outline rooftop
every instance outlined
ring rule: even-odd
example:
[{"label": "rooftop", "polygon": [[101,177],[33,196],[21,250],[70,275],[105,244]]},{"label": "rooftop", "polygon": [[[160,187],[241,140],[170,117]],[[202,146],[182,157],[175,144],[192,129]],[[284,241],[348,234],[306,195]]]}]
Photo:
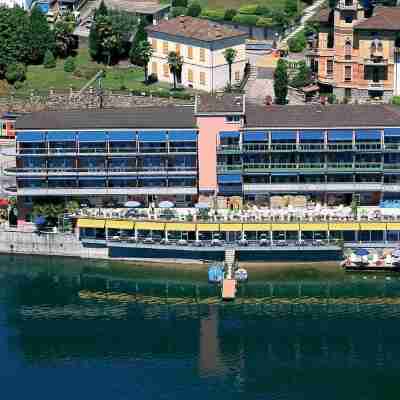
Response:
[{"label": "rooftop", "polygon": [[209,42],[236,37],[246,37],[247,34],[238,30],[230,28],[226,26],[206,19],[196,18],[188,16],[181,16],[173,19],[161,21],[158,25],[146,27],[148,33],[155,32],[165,33],[170,35],[190,38],[199,40]]},{"label": "rooftop", "polygon": [[154,128],[159,129],[164,128],[196,128],[196,123],[193,112],[193,107],[187,106],[164,106],[162,107],[143,107],[120,109],[73,111],[44,111],[25,115],[17,119],[16,125],[16,129],[106,129],[111,129]]},{"label": "rooftop", "polygon": [[233,113],[239,113],[244,114],[244,96],[242,95],[225,93],[225,94],[218,95],[218,94],[214,96],[210,95],[202,95],[197,97],[196,100],[195,112],[198,114]]},{"label": "rooftop", "polygon": [[157,1],[149,1],[141,0],[143,1],[129,0],[106,0],[106,5],[107,7],[121,10],[133,13],[152,15],[170,7],[170,4],[161,4]]},{"label": "rooftop", "polygon": [[355,25],[355,29],[374,29],[400,31],[400,7],[384,7],[380,6],[375,8],[373,16]]},{"label": "rooftop", "polygon": [[263,107],[254,105],[246,105],[246,126],[250,128],[254,127],[285,128],[332,128],[355,127],[371,127],[400,126],[400,108],[395,106],[387,105],[347,105],[304,105],[282,106],[275,105]]}]

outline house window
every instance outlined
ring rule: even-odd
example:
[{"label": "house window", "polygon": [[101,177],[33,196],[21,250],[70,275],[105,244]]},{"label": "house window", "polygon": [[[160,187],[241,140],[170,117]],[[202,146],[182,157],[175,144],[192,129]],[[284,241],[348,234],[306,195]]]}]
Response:
[{"label": "house window", "polygon": [[345,44],[345,59],[347,60],[351,60],[352,56],[352,45],[350,40],[347,40]]},{"label": "house window", "polygon": [[345,88],[345,97],[347,98],[351,98],[352,96],[352,89],[350,88]]},{"label": "house window", "polygon": [[152,48],[154,52],[158,52],[157,51],[158,44],[156,39],[152,39],[151,44]]},{"label": "house window", "polygon": [[235,71],[234,76],[235,81],[239,81],[240,79],[240,71]]},{"label": "house window", "polygon": [[169,78],[169,65],[167,64],[163,64],[163,73],[164,77]]},{"label": "house window", "polygon": [[168,43],[169,42],[165,41],[163,43],[163,54],[166,55],[168,54]]},{"label": "house window", "polygon": [[344,70],[345,74],[344,72],[345,77],[345,81],[351,81],[352,79],[352,67],[350,66],[345,66],[345,72]]},{"label": "house window", "polygon": [[180,44],[176,44],[175,49],[176,54],[179,55],[180,55],[181,49]]},{"label": "house window", "polygon": [[188,69],[188,82],[193,83],[193,73],[192,69]]},{"label": "house window", "polygon": [[200,51],[200,62],[205,62],[205,49],[201,48]]},{"label": "house window", "polygon": [[190,59],[193,59],[193,49],[192,47],[188,47],[188,53],[187,57]]},{"label": "house window", "polygon": [[151,69],[152,73],[157,74],[158,70],[157,72],[157,64],[156,62],[152,62],[152,67]]},{"label": "house window", "polygon": [[225,121],[228,123],[236,123],[240,122],[240,117],[241,119],[240,115],[229,115],[225,117]]},{"label": "house window", "polygon": [[326,74],[331,77],[333,74],[333,61],[332,59],[328,59],[327,62],[326,66],[327,66]]},{"label": "house window", "polygon": [[206,76],[205,72],[200,72],[200,83],[201,85],[205,85],[206,83]]}]

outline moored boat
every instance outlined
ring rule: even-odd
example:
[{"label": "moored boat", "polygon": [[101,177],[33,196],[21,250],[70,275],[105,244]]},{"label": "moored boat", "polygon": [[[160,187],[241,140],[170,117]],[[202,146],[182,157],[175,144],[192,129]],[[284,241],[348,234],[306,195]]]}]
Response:
[{"label": "moored boat", "polygon": [[246,269],[242,268],[239,268],[234,272],[234,276],[236,280],[240,282],[247,281],[248,279],[248,273]]},{"label": "moored boat", "polygon": [[400,272],[400,250],[396,250],[391,253],[380,255],[376,253],[370,254],[367,250],[363,249],[359,249],[349,255],[341,262],[341,266],[347,271],[360,271],[364,272],[371,271],[377,272],[378,271],[386,271]]},{"label": "moored boat", "polygon": [[224,277],[224,268],[222,264],[213,264],[209,267],[208,272],[208,281],[211,283],[221,283]]}]

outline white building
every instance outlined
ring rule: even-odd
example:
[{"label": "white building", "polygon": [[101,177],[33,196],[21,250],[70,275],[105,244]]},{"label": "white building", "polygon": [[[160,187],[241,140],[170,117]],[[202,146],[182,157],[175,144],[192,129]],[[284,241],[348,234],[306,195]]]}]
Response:
[{"label": "white building", "polygon": [[5,6],[9,8],[17,7],[17,6],[26,10],[29,10],[32,3],[32,0],[0,0],[0,6]]},{"label": "white building", "polygon": [[242,79],[247,61],[245,47],[245,41],[247,34],[235,29],[204,19],[185,16],[162,21],[158,25],[146,27],[148,37],[153,49],[153,54],[149,64],[149,72],[157,74],[159,81],[172,82],[173,78],[168,65],[168,53],[174,51],[183,57],[183,63],[180,83],[184,86],[211,92],[224,89],[229,82],[229,68],[224,56],[224,51],[228,48],[236,49],[236,56],[232,68],[232,84],[239,83]]}]

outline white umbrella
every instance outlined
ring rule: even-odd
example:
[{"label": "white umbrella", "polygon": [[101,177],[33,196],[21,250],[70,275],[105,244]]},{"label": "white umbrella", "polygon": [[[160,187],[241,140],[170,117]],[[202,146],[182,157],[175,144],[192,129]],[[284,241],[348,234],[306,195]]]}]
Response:
[{"label": "white umbrella", "polygon": [[124,207],[129,208],[135,208],[140,207],[141,203],[137,201],[128,201],[124,203]]},{"label": "white umbrella", "polygon": [[175,204],[170,201],[163,201],[159,203],[158,207],[161,208],[167,209],[168,208],[173,208]]}]

